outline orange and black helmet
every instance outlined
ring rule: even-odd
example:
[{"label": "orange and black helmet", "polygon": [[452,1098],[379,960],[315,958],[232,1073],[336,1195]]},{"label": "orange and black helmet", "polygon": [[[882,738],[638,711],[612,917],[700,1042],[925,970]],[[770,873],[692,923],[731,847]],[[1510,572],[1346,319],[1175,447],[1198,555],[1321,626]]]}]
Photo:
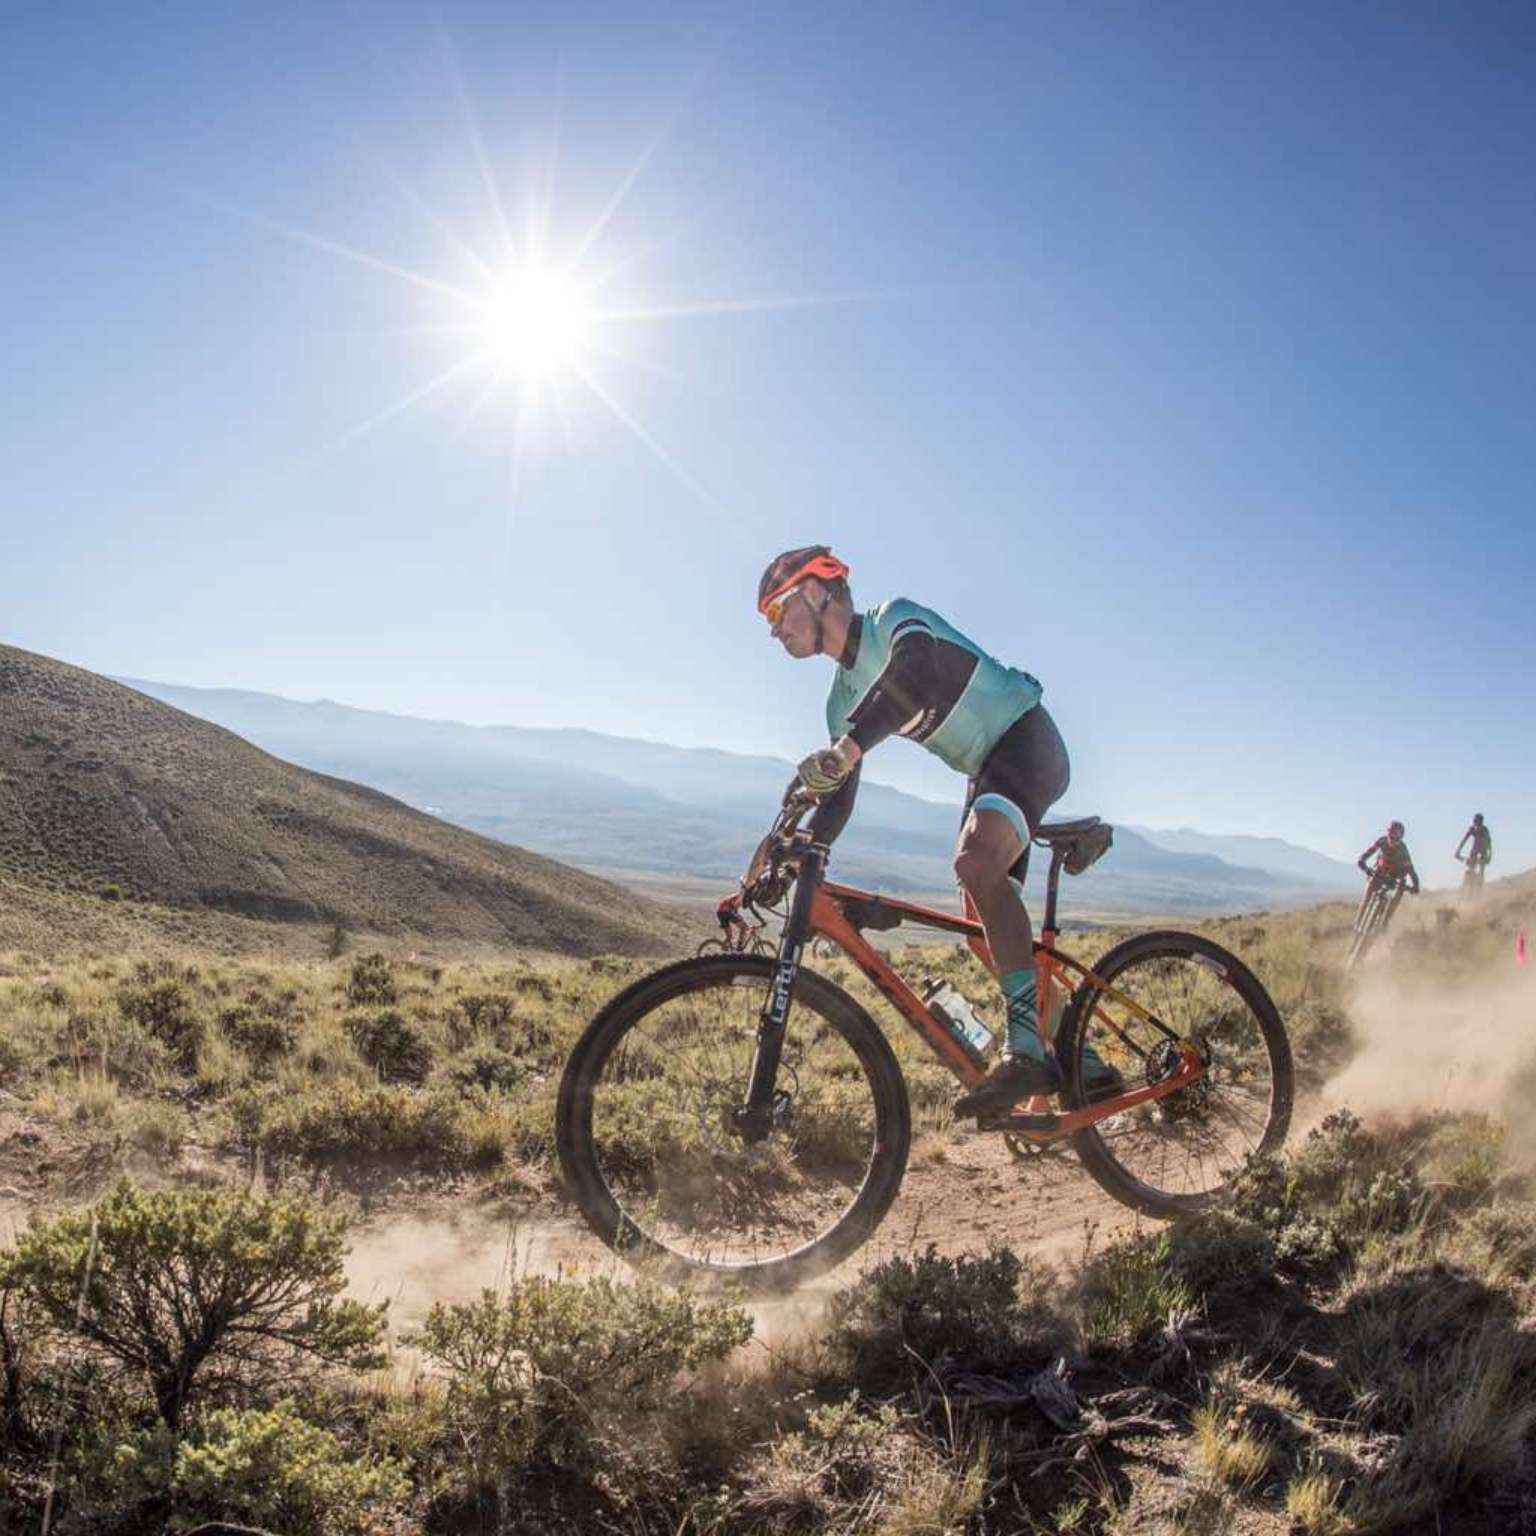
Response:
[{"label": "orange and black helmet", "polygon": [[757,607],[760,613],[765,613],[769,605],[791,588],[807,578],[814,577],[825,582],[846,581],[850,575],[849,567],[834,556],[827,546],[813,545],[786,551],[770,562],[759,582]]}]

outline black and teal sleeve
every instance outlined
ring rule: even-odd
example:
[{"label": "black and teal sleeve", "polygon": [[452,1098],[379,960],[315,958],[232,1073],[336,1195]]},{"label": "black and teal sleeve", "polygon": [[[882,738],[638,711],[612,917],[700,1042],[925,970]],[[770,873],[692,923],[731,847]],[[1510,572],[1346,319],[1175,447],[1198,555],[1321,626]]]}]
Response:
[{"label": "black and teal sleeve", "polygon": [[808,829],[814,842],[830,846],[843,831],[851,815],[856,798],[861,766],[856,764],[840,788],[820,803],[808,824]]},{"label": "black and teal sleeve", "polygon": [[849,716],[849,735],[864,753],[907,726],[934,706],[938,694],[937,661],[938,644],[932,632],[920,620],[910,619],[899,625],[892,637],[890,655],[883,670]]}]

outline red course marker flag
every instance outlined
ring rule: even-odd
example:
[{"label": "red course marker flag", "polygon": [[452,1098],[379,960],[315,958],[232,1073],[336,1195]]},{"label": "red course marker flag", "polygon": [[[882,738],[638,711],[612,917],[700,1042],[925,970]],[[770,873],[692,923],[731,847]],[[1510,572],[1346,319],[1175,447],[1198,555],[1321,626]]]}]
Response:
[{"label": "red course marker flag", "polygon": [[1525,927],[1521,927],[1517,932],[1515,950],[1516,965],[1523,967],[1527,965],[1527,936]]}]

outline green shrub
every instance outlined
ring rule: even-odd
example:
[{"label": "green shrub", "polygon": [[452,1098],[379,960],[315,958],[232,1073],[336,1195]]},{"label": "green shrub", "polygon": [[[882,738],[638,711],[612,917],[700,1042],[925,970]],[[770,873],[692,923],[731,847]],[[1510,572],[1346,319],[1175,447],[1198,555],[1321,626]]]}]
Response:
[{"label": "green shrub", "polygon": [[444,1019],[451,1045],[457,1050],[475,1039],[488,1038],[500,1044],[506,1044],[514,1018],[513,998],[505,994],[487,993],[483,994],[467,994],[456,999],[445,1012]]},{"label": "green shrub", "polygon": [[1125,1348],[1137,1345],[1161,1331],[1171,1320],[1193,1309],[1195,1296],[1171,1263],[1168,1234],[1138,1235],[1110,1245],[1090,1266],[1084,1278],[1084,1337],[1091,1348]]},{"label": "green shrub", "polygon": [[454,1097],[397,1086],[341,1080],[301,1093],[250,1092],[233,1097],[230,1107],[238,1143],[261,1146],[270,1152],[319,1159],[354,1156],[422,1155],[452,1159],[465,1155],[460,1106]]},{"label": "green shrub", "polygon": [[917,1446],[903,1430],[903,1416],[894,1405],[867,1406],[856,1389],[846,1400],[811,1409],[803,1429],[786,1434],[773,1441],[758,1464],[748,1472],[747,1510],[758,1517],[815,1529],[847,1528],[840,1519],[854,1513],[854,1507],[884,1503],[882,1496],[895,1489],[910,1467]]},{"label": "green shrub", "polygon": [[346,1283],[342,1265],[345,1219],[297,1195],[268,1200],[226,1190],[146,1194],[124,1182],[90,1210],[73,1212],[28,1232],[0,1262],[0,1286],[15,1291],[59,1329],[69,1330],[90,1351],[115,1361],[147,1388],[164,1423],[174,1428],[196,1395],[275,1386],[305,1362],[377,1368],[383,1311],[340,1298]]},{"label": "green shrub", "polygon": [[359,958],[353,963],[345,990],[346,1000],[353,1006],[387,1006],[397,1002],[398,996],[392,968],[388,960],[380,953],[375,952]]},{"label": "green shrub", "polygon": [[1258,1226],[1272,1237],[1277,1266],[1300,1279],[1319,1284],[1332,1280],[1369,1239],[1406,1232],[1421,1223],[1429,1195],[1410,1157],[1412,1149],[1403,1136],[1384,1137],[1370,1134],[1353,1114],[1344,1109],[1328,1116],[1289,1159],[1252,1158],[1235,1183],[1231,1209],[1237,1216]]},{"label": "green shrub", "polygon": [[1276,1258],[1274,1236],[1258,1223],[1221,1209],[1200,1218],[1178,1224],[1166,1234],[1166,1258],[1172,1272],[1198,1297],[1225,1287],[1247,1288],[1268,1279]]},{"label": "green shrub", "polygon": [[198,1052],[203,1042],[204,1027],[191,987],[196,977],[196,971],[178,972],[168,961],[155,964],[141,962],[136,966],[133,979],[119,989],[116,1000],[122,1018],[138,1026],[172,1052],[181,1070],[189,1072],[196,1070]]},{"label": "green shrub", "polygon": [[1529,1282],[1536,1280],[1536,1203],[1497,1200],[1486,1207],[1470,1212],[1458,1236],[1457,1246],[1492,1283]]},{"label": "green shrub", "polygon": [[388,1083],[423,1083],[430,1073],[433,1057],[431,1046],[419,1031],[398,1011],[390,1009],[373,1014],[354,1014],[343,1020],[343,1026],[361,1056],[378,1074],[381,1080]]},{"label": "green shrub", "polygon": [[[1003,1369],[1018,1364],[1046,1365],[1060,1343],[1059,1330],[1050,1320],[1051,1284],[1047,1272],[1000,1246],[984,1256],[943,1256],[931,1245],[919,1258],[892,1257],[833,1298],[830,1309],[831,1338],[847,1379],[872,1394],[883,1396],[925,1373],[928,1364],[944,1355],[979,1368]],[[1020,1300],[1021,1280],[1032,1292],[1029,1301]]]},{"label": "green shrub", "polygon": [[555,993],[554,983],[549,977],[534,973],[527,973],[516,976],[511,983],[515,991],[533,996],[547,1002],[553,1000]]},{"label": "green shrub", "polygon": [[678,1372],[722,1359],[751,1337],[752,1321],[740,1308],[645,1284],[623,1284],[601,1277],[583,1281],[530,1277],[516,1282],[505,1297],[486,1290],[477,1302],[434,1306],[420,1332],[407,1338],[448,1373],[447,1416],[466,1455],[469,1490],[496,1489],[534,1466],[590,1467],[624,1448],[623,1425],[670,1402]]},{"label": "green shrub", "polygon": [[227,1039],[257,1065],[265,1067],[293,1052],[297,1045],[298,1031],[297,1023],[282,1010],[261,1002],[247,1002],[221,1012],[218,1018],[219,1028]]},{"label": "green shrub", "polygon": [[450,1080],[463,1094],[490,1093],[506,1093],[515,1088],[524,1076],[524,1067],[517,1057],[497,1047],[483,1047],[469,1053],[454,1063],[448,1074]]},{"label": "green shrub", "polygon": [[405,1499],[410,1486],[399,1463],[390,1460],[358,1461],[334,1435],[302,1419],[287,1404],[266,1410],[221,1409],[195,1416],[179,1437],[163,1426],[134,1436],[116,1446],[112,1471],[121,1494],[165,1503],[175,1510],[178,1528],[216,1520],[282,1531],[287,1536],[368,1536]]}]

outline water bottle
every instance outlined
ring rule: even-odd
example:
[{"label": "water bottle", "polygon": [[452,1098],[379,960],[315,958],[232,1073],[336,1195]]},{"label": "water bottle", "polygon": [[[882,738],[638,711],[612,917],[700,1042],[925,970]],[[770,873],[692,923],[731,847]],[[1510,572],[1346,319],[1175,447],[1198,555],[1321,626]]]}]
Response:
[{"label": "water bottle", "polygon": [[984,1060],[996,1046],[996,1038],[991,1029],[976,1013],[969,1001],[951,985],[934,978],[925,978],[924,1000],[931,1012],[945,1023],[958,1041],[978,1060]]}]

